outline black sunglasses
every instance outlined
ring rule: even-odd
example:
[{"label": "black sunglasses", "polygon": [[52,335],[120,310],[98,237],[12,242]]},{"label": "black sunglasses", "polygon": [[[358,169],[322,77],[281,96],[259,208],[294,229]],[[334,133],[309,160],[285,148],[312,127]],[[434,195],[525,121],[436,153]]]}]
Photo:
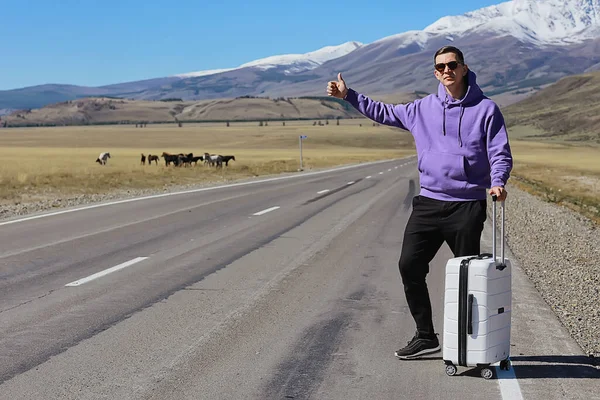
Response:
[{"label": "black sunglasses", "polygon": [[456,61],[451,61],[447,63],[438,63],[434,65],[434,67],[437,71],[441,73],[445,71],[446,65],[452,71],[456,69],[460,63]]}]

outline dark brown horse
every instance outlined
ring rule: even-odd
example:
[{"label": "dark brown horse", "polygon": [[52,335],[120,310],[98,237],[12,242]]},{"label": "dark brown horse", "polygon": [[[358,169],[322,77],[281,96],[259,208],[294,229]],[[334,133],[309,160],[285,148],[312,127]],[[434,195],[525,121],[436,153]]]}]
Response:
[{"label": "dark brown horse", "polygon": [[235,161],[235,156],[233,155],[224,155],[226,156],[221,156],[222,158],[222,162],[224,162],[226,166],[228,166],[228,162],[232,160]]},{"label": "dark brown horse", "polygon": [[165,152],[164,152],[160,155],[164,158],[165,162],[166,167],[167,166],[172,162],[176,165],[178,165],[178,159],[179,155],[175,155]]},{"label": "dark brown horse", "polygon": [[158,155],[153,155],[149,154],[148,157],[148,165],[152,165],[150,164],[154,161],[156,165],[158,165],[159,157]]}]

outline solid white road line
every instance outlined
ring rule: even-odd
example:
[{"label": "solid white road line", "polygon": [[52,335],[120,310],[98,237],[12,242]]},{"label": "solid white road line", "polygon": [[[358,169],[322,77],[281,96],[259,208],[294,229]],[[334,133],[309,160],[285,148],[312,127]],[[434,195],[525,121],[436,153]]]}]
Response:
[{"label": "solid white road line", "polygon": [[347,185],[350,185],[356,183],[353,181],[349,181],[351,182],[347,182]]},{"label": "solid white road line", "polygon": [[523,398],[518,381],[516,378],[514,371],[514,367],[510,366],[512,367],[507,371],[496,368],[497,376],[497,380],[500,387],[501,394],[502,400],[523,400]]},{"label": "solid white road line", "polygon": [[137,257],[137,258],[99,272],[97,273],[81,279],[67,284],[64,286],[78,286],[86,283],[109,274],[127,267],[142,261],[149,257]]},{"label": "solid white road line", "polygon": [[373,162],[351,165],[319,171],[289,176],[270,178],[255,181],[234,183],[205,188],[194,189],[183,191],[138,197],[96,204],[80,207],[52,212],[1,222],[0,226],[16,223],[63,214],[113,205],[126,203],[157,198],[176,195],[194,193],[219,189],[224,188],[240,186],[256,184],[287,179],[291,179],[327,173],[349,169],[367,165],[373,165],[393,161],[391,160],[382,160]]},{"label": "solid white road line", "polygon": [[318,191],[317,194],[321,194],[329,192],[329,189],[325,189],[325,190]]},{"label": "solid white road line", "polygon": [[279,206],[275,206],[270,208],[269,208],[258,212],[251,215],[259,216],[275,210],[280,208]]}]

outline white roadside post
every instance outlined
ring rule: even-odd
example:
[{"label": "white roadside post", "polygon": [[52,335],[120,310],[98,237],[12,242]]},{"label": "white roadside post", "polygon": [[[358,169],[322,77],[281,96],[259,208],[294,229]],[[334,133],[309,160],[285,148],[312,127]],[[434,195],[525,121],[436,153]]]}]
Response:
[{"label": "white roadside post", "polygon": [[307,138],[307,136],[305,135],[300,135],[299,138],[300,157],[300,171],[303,171],[303,164],[302,147],[302,140]]}]

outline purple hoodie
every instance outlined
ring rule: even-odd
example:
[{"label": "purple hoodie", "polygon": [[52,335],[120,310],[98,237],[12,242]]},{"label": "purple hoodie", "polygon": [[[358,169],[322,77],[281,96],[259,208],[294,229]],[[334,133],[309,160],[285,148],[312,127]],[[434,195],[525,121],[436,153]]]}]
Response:
[{"label": "purple hoodie", "polygon": [[468,75],[468,89],[463,99],[454,101],[447,93],[444,86],[440,82],[437,93],[407,104],[392,105],[375,101],[350,89],[345,99],[361,113],[376,122],[410,131],[414,137],[418,156],[418,165],[421,189],[420,194],[435,199],[449,201],[465,201],[486,199],[487,189],[493,186],[504,187],[509,177],[513,165],[511,152],[503,117],[497,105],[483,94],[476,82],[476,74],[469,70]]}]

